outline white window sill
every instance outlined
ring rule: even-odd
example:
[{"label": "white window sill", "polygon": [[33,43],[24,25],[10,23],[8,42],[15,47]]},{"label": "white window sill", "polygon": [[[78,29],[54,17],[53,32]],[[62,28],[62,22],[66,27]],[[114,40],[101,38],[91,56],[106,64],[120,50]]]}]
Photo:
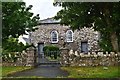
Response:
[{"label": "white window sill", "polygon": [[53,43],[58,43],[58,41],[54,42],[50,42]]}]

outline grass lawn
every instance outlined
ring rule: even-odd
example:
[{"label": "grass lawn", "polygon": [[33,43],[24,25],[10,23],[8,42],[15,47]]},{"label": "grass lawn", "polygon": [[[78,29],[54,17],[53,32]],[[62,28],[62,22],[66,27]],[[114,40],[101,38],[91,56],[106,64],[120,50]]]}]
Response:
[{"label": "grass lawn", "polygon": [[2,76],[4,76],[4,77],[8,75],[9,74],[10,74],[21,71],[33,68],[31,67],[26,67],[18,66],[20,67],[16,66],[18,67],[14,66],[3,66],[2,69]]},{"label": "grass lawn", "polygon": [[[62,70],[68,71],[69,75],[68,78],[116,78],[120,77],[120,74],[119,76],[120,72],[120,66],[118,67],[119,66],[108,67],[108,69],[105,69],[101,66],[97,67],[61,67]],[[2,67],[2,76],[8,76],[6,75],[10,74],[20,71],[28,69],[31,69],[31,67]],[[27,79],[32,78],[36,78],[38,77],[32,76],[31,76]]]},{"label": "grass lawn", "polygon": [[69,74],[68,78],[116,78],[120,77],[119,73],[120,75],[120,65],[119,67],[117,66],[112,67],[108,67],[108,69],[103,69],[102,65],[100,68],[100,66],[98,67],[62,67],[60,68],[69,72]]}]

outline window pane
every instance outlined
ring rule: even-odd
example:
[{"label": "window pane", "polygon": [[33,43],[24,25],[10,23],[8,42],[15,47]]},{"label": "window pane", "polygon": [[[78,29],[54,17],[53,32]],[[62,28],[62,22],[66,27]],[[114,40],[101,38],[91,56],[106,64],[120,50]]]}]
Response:
[{"label": "window pane", "polygon": [[56,42],[57,40],[57,35],[58,37],[57,32],[56,33],[55,31],[51,33],[51,38],[52,42]]},{"label": "window pane", "polygon": [[72,37],[73,37],[72,31],[67,31],[66,37],[67,41],[72,41]]}]

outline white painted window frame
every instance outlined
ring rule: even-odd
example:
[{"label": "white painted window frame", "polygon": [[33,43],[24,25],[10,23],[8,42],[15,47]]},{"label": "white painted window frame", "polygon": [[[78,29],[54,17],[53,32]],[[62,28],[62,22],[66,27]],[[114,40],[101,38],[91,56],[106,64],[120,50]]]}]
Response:
[{"label": "white painted window frame", "polygon": [[[55,30],[51,32],[51,43],[58,43],[58,32]],[[55,32],[57,36],[57,41],[53,41],[53,35],[52,37],[53,33],[54,32]]]},{"label": "white painted window frame", "polygon": [[[72,30],[67,30],[66,35],[66,42],[73,42],[73,34],[74,34]],[[72,36],[72,40],[69,40],[68,37],[70,31],[72,34],[71,38]]]}]

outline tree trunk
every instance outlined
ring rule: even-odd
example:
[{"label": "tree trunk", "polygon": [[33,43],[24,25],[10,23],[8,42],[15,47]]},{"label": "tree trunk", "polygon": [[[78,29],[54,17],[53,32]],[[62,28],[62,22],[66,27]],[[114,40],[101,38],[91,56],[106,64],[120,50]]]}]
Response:
[{"label": "tree trunk", "polygon": [[114,51],[118,52],[119,51],[118,44],[118,38],[116,33],[113,27],[115,25],[113,25],[111,20],[110,17],[110,10],[109,6],[112,5],[110,3],[106,3],[104,8],[104,12],[105,16],[104,15],[107,25],[107,27],[105,28],[109,29],[110,34],[110,38],[112,46]]},{"label": "tree trunk", "polygon": [[118,44],[118,40],[117,36],[115,32],[112,32],[110,36],[112,46],[114,51],[118,52],[119,51]]}]

